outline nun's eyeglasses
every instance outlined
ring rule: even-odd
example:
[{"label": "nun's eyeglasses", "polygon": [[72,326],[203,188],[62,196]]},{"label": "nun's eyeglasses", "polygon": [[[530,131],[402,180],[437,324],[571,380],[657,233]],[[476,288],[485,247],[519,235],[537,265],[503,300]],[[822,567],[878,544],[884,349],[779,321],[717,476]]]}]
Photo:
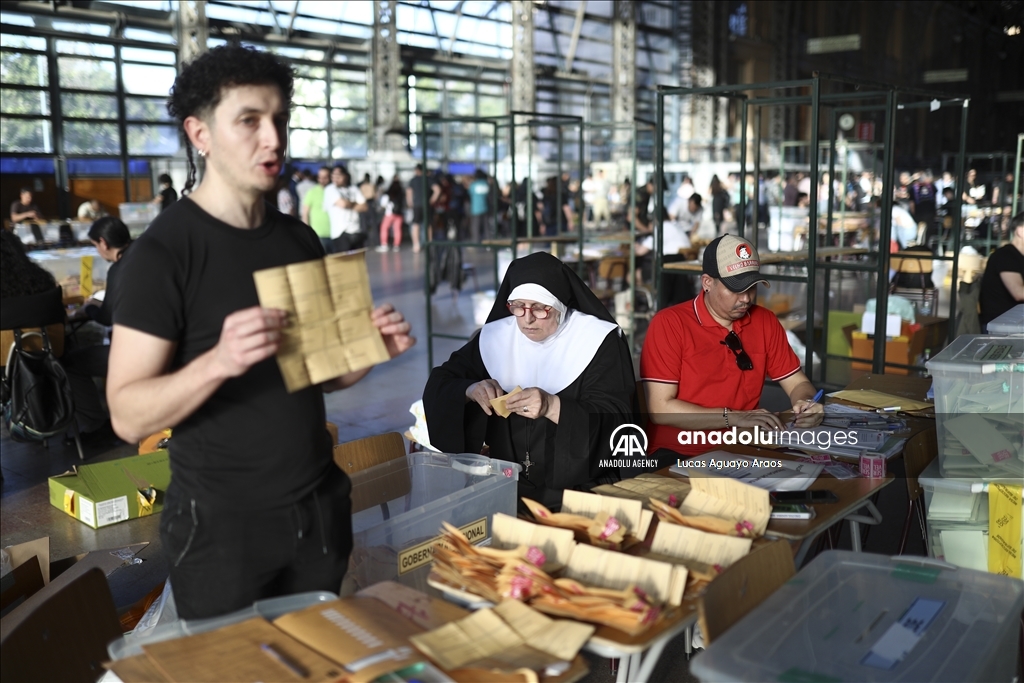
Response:
[{"label": "nun's eyeglasses", "polygon": [[730,331],[729,333],[721,343],[725,345],[734,353],[738,367],[744,371],[754,370],[754,366],[751,359],[743,348],[741,341],[734,331]]},{"label": "nun's eyeglasses", "polygon": [[517,301],[509,301],[506,305],[509,311],[517,317],[523,317],[528,309],[536,319],[547,319],[553,310],[552,306],[526,306],[523,302]]}]

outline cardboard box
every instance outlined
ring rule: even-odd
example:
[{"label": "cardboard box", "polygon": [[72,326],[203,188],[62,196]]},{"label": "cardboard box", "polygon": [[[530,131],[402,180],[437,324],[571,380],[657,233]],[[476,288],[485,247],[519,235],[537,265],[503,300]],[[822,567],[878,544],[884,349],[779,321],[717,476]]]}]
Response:
[{"label": "cardboard box", "polygon": [[[948,319],[931,316],[918,316],[918,321],[913,325],[903,322],[900,336],[886,340],[886,364],[885,373],[907,375],[909,371],[905,368],[891,367],[887,364],[912,365],[925,350],[930,350],[933,355],[946,345],[948,325]],[[861,332],[853,332],[851,357],[861,359],[872,359],[874,355],[874,337]],[[871,364],[857,361],[852,363],[852,370],[871,370]]]},{"label": "cardboard box", "polygon": [[119,522],[153,514],[162,510],[164,494],[170,482],[170,473],[168,451],[162,450],[153,453],[93,464],[82,465],[69,472],[49,478],[50,504],[95,529]]}]

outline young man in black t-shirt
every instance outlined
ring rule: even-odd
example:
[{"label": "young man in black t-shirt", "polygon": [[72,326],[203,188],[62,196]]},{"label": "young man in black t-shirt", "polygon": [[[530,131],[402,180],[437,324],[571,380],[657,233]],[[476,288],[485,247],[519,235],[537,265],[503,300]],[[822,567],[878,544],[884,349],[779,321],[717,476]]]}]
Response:
[{"label": "young man in black t-shirt", "polygon": [[[288,394],[274,358],[287,313],[260,307],[252,275],[257,270],[320,258],[324,249],[310,227],[269,207],[262,198],[275,184],[282,167],[293,84],[291,69],[272,55],[234,45],[212,49],[188,65],[176,79],[167,107],[185,130],[190,166],[193,146],[208,161],[200,188],[162,212],[125,258],[121,292],[114,318],[107,391],[114,431],[130,442],[166,427],[175,428],[170,447],[172,476],[161,521],[161,538],[180,615],[185,619],[211,617],[245,607],[257,599],[310,590],[339,590],[351,547],[350,481],[333,462],[321,392],[345,388],[360,380],[368,370],[348,374],[325,384]],[[392,358],[415,344],[402,315],[386,304],[372,313]]]},{"label": "young man in black t-shirt", "polygon": [[1020,303],[1024,302],[1024,213],[1019,213],[1012,219],[1010,228],[1011,242],[993,252],[988,260],[981,284],[980,299],[981,312],[979,318],[983,332],[991,321]]},{"label": "young man in black t-shirt", "polygon": [[41,218],[38,206],[34,203],[32,190],[27,187],[20,189],[19,200],[11,204],[10,217],[12,223],[39,221]]}]

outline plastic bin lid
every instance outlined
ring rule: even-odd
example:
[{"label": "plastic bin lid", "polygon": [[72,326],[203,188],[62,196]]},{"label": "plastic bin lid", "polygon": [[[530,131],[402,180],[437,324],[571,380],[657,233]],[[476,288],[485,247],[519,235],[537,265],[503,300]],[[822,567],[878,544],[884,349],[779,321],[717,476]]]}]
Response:
[{"label": "plastic bin lid", "polygon": [[1019,304],[1012,308],[988,323],[988,330],[990,334],[1024,334],[1024,304]]},{"label": "plastic bin lid", "polygon": [[940,561],[919,557],[893,557],[847,551],[826,551],[720,637],[691,662],[691,670],[701,681],[974,681],[994,664],[1005,664],[1001,658],[1016,660],[1016,639],[1024,596],[1024,583],[1014,578],[959,568]]},{"label": "plastic bin lid", "polygon": [[930,373],[977,373],[988,374],[998,372],[1024,372],[1024,337],[1014,337],[983,335],[961,335],[934,357],[925,363]]}]

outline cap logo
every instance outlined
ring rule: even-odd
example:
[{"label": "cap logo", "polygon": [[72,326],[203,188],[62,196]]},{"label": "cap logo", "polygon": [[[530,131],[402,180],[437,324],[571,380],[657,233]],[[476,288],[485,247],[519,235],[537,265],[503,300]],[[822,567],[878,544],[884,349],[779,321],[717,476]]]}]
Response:
[{"label": "cap logo", "polygon": [[742,260],[750,259],[752,255],[747,245],[741,242],[736,249],[736,256]]}]

